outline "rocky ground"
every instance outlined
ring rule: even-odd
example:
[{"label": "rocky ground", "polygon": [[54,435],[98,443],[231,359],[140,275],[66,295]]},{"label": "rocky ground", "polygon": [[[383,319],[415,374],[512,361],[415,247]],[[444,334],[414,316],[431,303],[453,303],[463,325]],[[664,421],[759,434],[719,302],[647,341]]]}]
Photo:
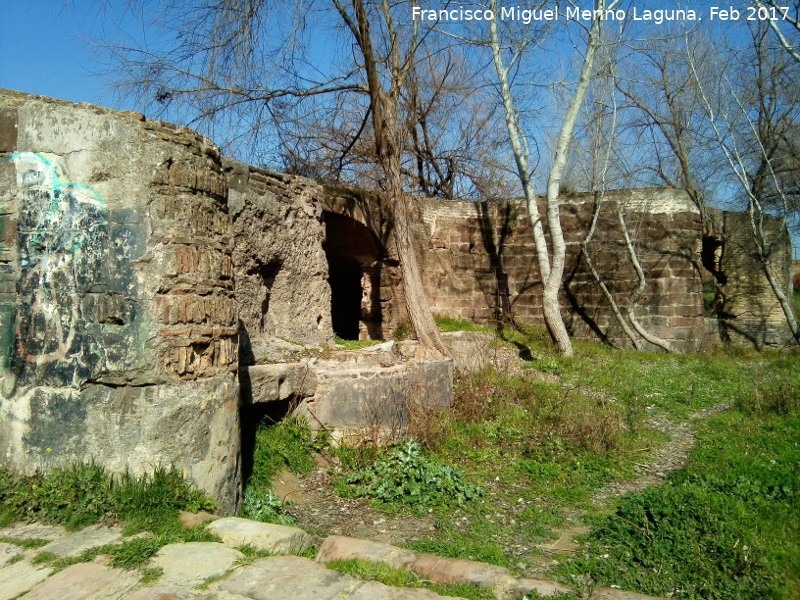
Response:
[{"label": "rocky ground", "polygon": [[[63,528],[34,524],[15,524],[0,531],[0,600],[394,600],[433,600],[444,597],[425,589],[390,587],[378,582],[362,580],[327,568],[326,563],[335,560],[363,559],[409,570],[431,582],[442,584],[471,584],[491,589],[499,600],[514,600],[533,591],[545,596],[572,591],[553,582],[516,577],[501,567],[422,554],[386,544],[341,536],[330,536],[316,549],[317,539],[300,529],[267,524],[235,518],[213,520],[207,527],[220,538],[222,542],[192,542],[165,545],[144,570],[125,570],[109,566],[109,556],[100,554],[89,562],[79,562],[58,570],[53,559],[77,558],[90,549],[122,542],[122,530],[106,527],[92,527],[68,534]],[[616,590],[595,588],[589,600],[649,600],[646,596]],[[246,545],[277,556],[249,560],[239,549]],[[30,548],[31,540],[48,541],[43,547]],[[316,554],[316,559],[300,557],[295,553]]]}]

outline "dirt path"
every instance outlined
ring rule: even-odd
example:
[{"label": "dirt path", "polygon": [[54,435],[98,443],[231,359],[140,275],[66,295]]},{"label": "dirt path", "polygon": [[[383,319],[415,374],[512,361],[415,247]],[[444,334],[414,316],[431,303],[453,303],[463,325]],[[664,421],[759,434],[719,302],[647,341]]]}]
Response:
[{"label": "dirt path", "polygon": [[[727,409],[730,406],[726,403],[692,413],[685,422],[676,423],[663,416],[652,417],[649,422],[657,430],[672,437],[669,441],[654,454],[647,462],[636,466],[637,476],[632,479],[610,483],[596,491],[592,498],[593,503],[602,505],[628,493],[641,493],[645,488],[662,485],[670,473],[680,468],[685,464],[696,442],[695,424]],[[556,541],[538,545],[543,553],[541,559],[536,561],[530,576],[542,576],[556,563],[554,559],[555,555],[573,554],[581,548],[581,544],[576,542],[576,538],[589,532],[590,528],[582,523],[584,512],[576,512],[567,516],[567,525],[555,532],[560,536]]]}]

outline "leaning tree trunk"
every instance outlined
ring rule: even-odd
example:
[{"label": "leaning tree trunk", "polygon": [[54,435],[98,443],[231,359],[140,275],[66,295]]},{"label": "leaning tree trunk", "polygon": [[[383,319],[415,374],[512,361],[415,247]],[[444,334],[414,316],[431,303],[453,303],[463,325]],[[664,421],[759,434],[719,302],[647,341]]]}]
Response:
[{"label": "leaning tree trunk", "polygon": [[408,196],[403,192],[400,170],[400,146],[398,138],[397,115],[390,103],[385,103],[382,112],[384,121],[383,128],[381,163],[386,179],[386,198],[388,203],[404,289],[406,305],[413,329],[420,344],[427,355],[433,357],[450,356],[450,351],[445,345],[435,322],[425,290],[411,232],[411,213]]}]

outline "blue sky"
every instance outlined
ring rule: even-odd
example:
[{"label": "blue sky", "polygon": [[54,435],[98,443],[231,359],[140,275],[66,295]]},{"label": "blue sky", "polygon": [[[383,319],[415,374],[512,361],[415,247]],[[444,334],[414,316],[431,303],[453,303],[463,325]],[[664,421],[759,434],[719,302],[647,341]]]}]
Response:
[{"label": "blue sky", "polygon": [[0,87],[60,98],[76,102],[88,102],[114,108],[132,108],[117,105],[108,90],[110,81],[95,74],[98,64],[88,40],[102,32],[102,15],[97,11],[99,3],[76,0],[69,6],[62,0],[3,0],[0,4],[0,22],[3,26],[3,33],[0,37]]},{"label": "blue sky", "polygon": [[[129,101],[120,101],[111,90],[114,80],[113,72],[104,75],[101,54],[93,44],[99,38],[109,38],[118,40],[132,32],[133,37],[141,38],[141,15],[133,15],[120,7],[123,3],[111,1],[105,4],[96,0],[0,0],[0,22],[3,26],[3,33],[0,37],[0,87],[59,98],[75,102],[86,102],[121,110],[142,110]],[[664,7],[680,5],[707,9],[708,3],[669,2],[665,0],[642,0],[637,3],[640,7]]]}]

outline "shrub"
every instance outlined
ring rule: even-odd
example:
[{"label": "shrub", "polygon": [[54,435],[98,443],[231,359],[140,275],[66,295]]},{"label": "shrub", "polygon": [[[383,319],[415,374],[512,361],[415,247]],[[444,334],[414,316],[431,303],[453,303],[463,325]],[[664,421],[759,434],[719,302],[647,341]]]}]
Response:
[{"label": "shrub", "polygon": [[248,487],[244,494],[243,502],[241,512],[241,517],[258,521],[283,525],[294,525],[295,519],[289,515],[283,514],[284,503],[271,490]]},{"label": "shrub", "polygon": [[463,472],[424,456],[418,443],[413,440],[407,440],[371,464],[353,473],[346,478],[345,482],[349,488],[340,486],[340,491],[345,495],[354,497],[367,496],[386,503],[396,502],[410,506],[429,507],[454,503],[459,504],[479,498],[483,492],[479,486],[466,482]]}]

